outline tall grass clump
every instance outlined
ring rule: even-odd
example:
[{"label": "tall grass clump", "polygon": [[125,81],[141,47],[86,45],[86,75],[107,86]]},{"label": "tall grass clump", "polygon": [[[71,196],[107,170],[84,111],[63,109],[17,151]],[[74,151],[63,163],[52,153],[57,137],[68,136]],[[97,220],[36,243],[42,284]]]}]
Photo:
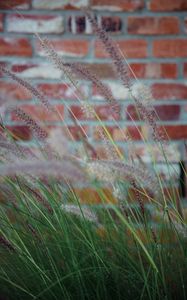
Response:
[{"label": "tall grass clump", "polygon": [[[167,167],[169,180],[166,194],[166,184],[156,167],[156,160],[149,142],[142,136],[145,145],[152,160],[148,166],[133,150],[134,144],[129,133],[126,134],[111,115],[111,119],[121,132],[129,148],[128,155],[123,155],[89,100],[79,88],[79,77],[91,81],[105,99],[112,112],[118,112],[118,102],[114,97],[109,87],[90,69],[80,64],[65,61],[55,52],[48,40],[36,35],[50,62],[65,74],[65,83],[72,86],[84,113],[96,119],[99,125],[98,131],[105,150],[105,158],[100,155],[71,110],[72,117],[82,144],[82,151],[70,151],[69,140],[74,141],[74,137],[68,128],[67,124],[63,124],[65,129],[64,133],[56,131],[50,134],[40,120],[34,119],[16,105],[5,106],[6,101],[2,99],[3,111],[13,111],[19,119],[29,127],[35,139],[35,146],[31,149],[25,148],[16,136],[6,127],[2,115],[0,123],[0,235],[0,299],[14,300],[35,299],[87,299],[91,300],[130,299],[154,300],[187,299],[187,232],[185,210],[182,206],[179,194],[175,193],[175,184],[170,177],[170,172],[176,172],[170,164],[166,150],[169,145],[169,140],[165,131],[161,132],[157,125],[158,118],[153,106],[154,100],[150,89],[138,82],[119,48],[103,29],[99,27],[89,11],[84,11],[99,39],[112,60],[114,69],[123,86],[128,90],[129,96],[136,106],[137,112],[151,130],[152,144],[156,147]],[[59,111],[52,106],[48,97],[33,85],[0,65],[0,70],[4,76],[25,88],[43,107],[49,113],[55,113],[60,116]],[[184,175],[186,170],[180,165]]]}]

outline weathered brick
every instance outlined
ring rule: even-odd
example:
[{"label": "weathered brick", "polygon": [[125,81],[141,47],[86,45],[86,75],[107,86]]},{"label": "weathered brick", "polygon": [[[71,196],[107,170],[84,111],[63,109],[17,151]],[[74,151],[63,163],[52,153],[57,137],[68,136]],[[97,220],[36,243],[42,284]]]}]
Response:
[{"label": "weathered brick", "polygon": [[7,102],[14,100],[30,100],[32,98],[31,96],[24,88],[13,82],[7,81],[0,81],[0,94],[6,96],[7,100]]},{"label": "weathered brick", "polygon": [[112,67],[113,66],[107,63],[106,64],[102,63],[97,63],[95,64],[90,64],[89,66],[90,70],[91,70],[95,73],[102,79],[112,79],[117,77]]},{"label": "weathered brick", "polygon": [[[59,104],[54,106],[54,109],[58,110],[59,113],[50,111],[50,112],[46,110],[43,106],[39,105],[33,105],[29,104],[31,105],[23,105],[22,104],[21,109],[30,115],[33,119],[41,121],[48,122],[62,121],[62,120],[64,117],[64,106]],[[13,111],[11,114],[11,120],[14,121],[21,121]]]},{"label": "weathered brick", "polygon": [[[76,33],[82,34],[84,33],[89,34],[94,32],[90,23],[85,16],[70,16],[68,19],[68,24],[69,30],[71,33],[78,34]],[[121,32],[122,26],[122,21],[120,17],[116,16],[101,16],[103,17],[98,16],[97,19],[98,24],[104,28],[107,32],[116,33],[117,33]]]},{"label": "weathered brick", "polygon": [[179,120],[180,116],[181,109],[180,105],[166,105],[168,106],[162,105],[157,105],[159,106],[155,106],[155,110],[157,114],[159,119],[162,121],[175,121]]},{"label": "weathered brick", "polygon": [[120,17],[116,16],[102,16],[101,19],[101,25],[104,30],[108,32],[117,33],[119,33],[121,31],[122,27],[122,21]]},{"label": "weathered brick", "polygon": [[184,70],[184,77],[187,78],[187,63],[184,63],[183,72]]},{"label": "weathered brick", "polygon": [[[162,121],[175,121],[179,119],[180,115],[180,106],[178,105],[159,105],[154,107],[155,110],[159,119]],[[136,120],[134,121],[142,120],[142,119],[138,114],[136,107],[133,105],[129,105],[127,108],[127,116],[126,116],[128,120]]]},{"label": "weathered brick", "polygon": [[[39,63],[35,62],[37,63],[17,63],[12,65],[12,71],[18,72],[21,76],[28,78],[57,79],[59,79],[63,76],[62,72],[53,67],[51,64],[45,63]],[[116,76],[113,70],[111,65],[106,63],[107,64],[98,64],[100,63],[93,64],[87,63],[83,63],[83,66],[87,67],[95,73],[102,79],[114,78]],[[80,79],[82,79],[81,76]]]},{"label": "weathered brick", "polygon": [[[124,142],[128,141],[128,139],[137,140],[141,140],[142,138],[141,134],[143,133],[142,130],[143,129],[139,126],[128,126],[124,128],[120,128],[115,126],[106,126],[106,128],[110,134],[114,141],[119,142],[123,141]],[[102,140],[102,137],[100,133],[102,130],[103,132],[102,127],[96,126],[94,129],[94,137],[96,141]]]},{"label": "weathered brick", "polygon": [[89,0],[55,0],[51,1],[47,0],[33,0],[33,5],[32,3],[33,8],[38,9],[48,9],[52,10],[67,9],[78,9],[82,7],[85,7],[89,5]]},{"label": "weathered brick", "polygon": [[177,139],[175,140],[186,139],[187,137],[187,125],[165,125],[164,127],[170,139]]},{"label": "weathered brick", "polygon": [[180,11],[187,10],[187,1],[185,0],[163,0],[165,1],[159,0],[150,0],[152,1],[148,2],[148,7],[153,11]]},{"label": "weathered brick", "polygon": [[187,57],[187,39],[175,39],[173,40],[165,39],[163,40],[157,40],[153,41],[153,55],[157,57],[172,58],[183,57]]},{"label": "weathered brick", "polygon": [[156,83],[152,85],[152,87],[153,97],[156,99],[170,100],[181,99],[187,99],[187,85],[183,84],[173,83],[172,84],[166,83]]},{"label": "weathered brick", "polygon": [[[72,137],[75,141],[79,141],[88,134],[89,128],[89,126],[84,125],[80,126],[82,127],[73,125],[69,126],[57,126],[54,125],[50,126],[46,126],[48,135],[49,136],[50,136],[52,132],[54,137],[55,134],[54,142],[58,143],[58,140],[60,137],[62,135],[64,139],[63,141],[64,143],[67,138],[67,143],[69,139],[70,140],[72,141]],[[51,142],[53,141],[52,139]],[[57,137],[56,135],[57,133]],[[61,146],[63,146],[62,144]]]},{"label": "weathered brick", "polygon": [[[147,43],[145,40],[141,39],[137,39],[135,40],[121,40],[117,41],[117,43],[119,46],[122,52],[124,52],[126,58],[143,58],[147,57]],[[100,41],[96,41],[95,46],[95,56],[98,58],[108,58],[109,56],[108,54],[104,49]]]},{"label": "weathered brick", "polygon": [[4,31],[3,30],[3,14],[0,14],[0,32]]},{"label": "weathered brick", "polygon": [[128,32],[131,34],[155,35],[174,34],[178,34],[179,32],[179,21],[177,17],[149,17],[143,16],[145,17],[128,17]]},{"label": "weathered brick", "polygon": [[31,139],[32,137],[32,132],[29,127],[28,127],[24,125],[15,125],[13,126],[6,126],[6,127],[10,132],[14,140],[20,140],[27,141]]},{"label": "weathered brick", "polygon": [[60,79],[62,76],[62,72],[50,64],[46,63],[40,63],[36,64],[30,63],[21,63],[17,64],[13,64],[11,70],[14,72],[18,73],[19,75],[20,76],[24,78],[31,78],[36,79],[34,78],[45,79]]},{"label": "weathered brick", "polygon": [[86,18],[85,16],[70,16],[68,19],[68,26],[69,32],[73,33],[74,34],[88,34],[92,33],[92,28],[89,22]]},{"label": "weathered brick", "polygon": [[13,32],[34,33],[49,33],[47,34],[56,33],[63,33],[64,29],[63,21],[63,17],[61,16],[47,15],[24,15],[12,14],[7,17],[7,31],[9,32]]},{"label": "weathered brick", "polygon": [[32,48],[30,43],[28,39],[24,38],[15,38],[7,37],[5,38],[1,37],[0,40],[0,55],[5,56],[24,56],[31,57],[32,55]]},{"label": "weathered brick", "polygon": [[[102,79],[107,79],[112,78],[112,79],[116,77],[116,76],[111,64],[105,63],[83,63],[83,66],[88,68],[95,73]],[[80,77],[81,79],[84,77]]]},{"label": "weathered brick", "polygon": [[144,0],[114,0],[116,1],[110,0],[91,0],[91,5],[93,9],[101,10],[116,11],[133,11],[141,9],[144,7]]},{"label": "weathered brick", "polygon": [[14,9],[29,9],[30,4],[31,0],[1,0],[0,3],[0,9],[7,9],[5,10]]},{"label": "weathered brick", "polygon": [[83,137],[87,138],[86,137],[86,136],[88,133],[89,127],[87,126],[81,126],[80,128],[80,125],[77,129],[77,126],[75,126],[71,125],[73,126],[68,126],[68,129],[75,140],[78,141],[82,140]]},{"label": "weathered brick", "polygon": [[157,79],[161,78],[166,79],[164,78],[176,79],[177,77],[177,65],[174,63],[131,63],[130,65],[132,69],[136,76],[136,77],[140,78]]},{"label": "weathered brick", "polygon": [[[79,57],[81,58],[87,56],[89,51],[89,41],[83,40],[69,40],[55,39],[51,40],[50,39],[50,43],[56,52],[60,55],[68,57]],[[37,41],[36,44],[36,53],[43,56],[46,56],[46,52],[43,49],[40,43],[40,42]]]},{"label": "weathered brick", "polygon": [[187,18],[185,18],[184,21],[185,26],[184,27],[184,32],[187,33]]},{"label": "weathered brick", "polygon": [[[43,92],[48,98],[52,100],[53,99],[62,100],[60,99],[71,100],[76,100],[76,90],[70,85],[69,85],[62,83],[42,83],[37,85],[37,88]],[[82,85],[78,87],[81,91],[87,95],[87,90],[85,86]]]},{"label": "weathered brick", "polygon": [[[109,105],[97,105],[99,106],[94,106],[94,108],[97,114],[101,120],[113,120],[111,119],[119,120],[119,113],[118,111],[114,111]],[[96,120],[96,117],[92,116],[94,117],[89,116],[91,117],[86,116],[82,108],[82,107],[76,105],[72,105],[70,108],[74,115],[78,120]],[[72,118],[72,114],[70,113],[71,118]]]}]

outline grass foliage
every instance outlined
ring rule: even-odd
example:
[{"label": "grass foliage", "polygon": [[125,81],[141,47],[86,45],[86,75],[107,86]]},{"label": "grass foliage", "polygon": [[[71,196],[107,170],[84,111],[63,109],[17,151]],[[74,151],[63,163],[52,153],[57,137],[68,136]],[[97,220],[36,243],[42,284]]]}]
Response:
[{"label": "grass foliage", "polygon": [[[129,156],[124,158],[107,129],[92,106],[79,89],[78,80],[80,75],[95,84],[112,109],[116,110],[117,104],[109,88],[91,70],[76,63],[68,63],[58,56],[48,41],[37,35],[48,58],[54,66],[63,71],[66,78],[76,91],[77,99],[85,113],[95,117],[100,125],[99,133],[105,148],[106,159],[100,157],[76,118],[73,119],[83,146],[81,154],[77,155],[68,151],[66,137],[62,138],[62,152],[57,145],[61,137],[57,135],[56,143],[53,138],[47,139],[47,133],[39,121],[33,119],[18,107],[11,107],[20,119],[31,129],[36,140],[37,152],[25,149],[14,134],[7,129],[2,120],[1,124],[0,203],[0,299],[12,300],[37,299],[93,300],[136,299],[154,300],[187,299],[187,233],[185,211],[175,190],[175,182],[169,181],[170,192],[166,198],[165,183],[156,169],[156,162],[151,152],[152,162],[149,167],[138,157],[133,154],[133,142],[130,135],[124,135],[124,140],[130,147]],[[137,112],[151,130],[152,141],[162,154],[169,172],[170,165],[165,151],[168,141],[166,133],[157,129],[157,117],[151,103],[152,99],[151,91],[145,86],[133,93],[132,71],[118,47],[98,25],[89,11],[85,12],[98,37],[113,61],[114,68],[123,85],[127,88],[137,108]],[[0,68],[3,74],[23,87],[49,111],[55,112],[48,98],[32,85],[3,67]],[[83,204],[83,200],[76,191],[81,188],[89,187],[88,198],[97,196],[100,200],[100,204]],[[117,203],[111,204],[102,187],[109,188]],[[145,145],[149,147],[149,143],[143,137]],[[66,129],[73,141],[73,136]]]}]

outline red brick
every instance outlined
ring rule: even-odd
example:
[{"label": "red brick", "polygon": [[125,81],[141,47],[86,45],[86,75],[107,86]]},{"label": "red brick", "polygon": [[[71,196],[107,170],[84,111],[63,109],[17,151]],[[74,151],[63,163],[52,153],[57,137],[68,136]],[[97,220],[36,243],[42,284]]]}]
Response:
[{"label": "red brick", "polygon": [[[180,115],[180,106],[178,105],[159,105],[154,107],[158,117],[161,121],[175,121],[179,119]],[[139,117],[136,107],[133,105],[129,105],[127,108],[127,112],[128,112],[127,116],[127,120],[133,120],[137,121],[141,119],[141,120],[143,119]]]},{"label": "red brick", "polygon": [[[85,133],[88,134],[89,128],[89,127],[84,125],[80,127],[81,126],[70,125],[72,126],[66,126],[68,127],[62,126],[47,126],[46,129],[47,127],[48,137],[53,130],[57,130],[57,133],[62,135],[64,137],[64,141],[67,137],[67,140],[72,140],[72,136],[76,141],[80,141],[82,137],[86,137]],[[57,142],[58,140],[58,135],[57,137]],[[70,134],[71,132],[71,136]]]},{"label": "red brick", "polygon": [[3,14],[0,14],[0,32],[4,31],[3,30]]},{"label": "red brick", "polygon": [[[84,57],[88,54],[89,50],[89,42],[85,40],[66,40],[58,39],[56,40],[51,40],[50,43],[53,47],[54,49],[59,55],[71,57]],[[46,55],[45,50],[44,52],[39,42],[37,42],[36,45],[36,53],[40,55]]]},{"label": "red brick", "polygon": [[[94,108],[97,114],[101,120],[111,120],[114,118],[115,120],[119,120],[119,112],[114,111],[109,105],[97,105],[99,106],[94,106]],[[88,116],[86,116],[82,108],[82,107],[76,105],[72,105],[71,108],[71,110],[75,116],[78,120],[92,120],[90,119],[96,120],[96,117],[93,116],[93,117],[88,118]],[[70,112],[71,118],[72,116]]]},{"label": "red brick", "polygon": [[139,126],[127,126],[127,135],[131,138],[129,139],[136,140],[142,140],[143,134],[144,136],[143,128]]},{"label": "red brick", "polygon": [[[143,129],[139,126],[128,126],[124,128],[120,128],[115,126],[106,126],[107,129],[114,141],[119,142],[123,141],[124,142],[129,140],[127,139],[137,140],[141,140],[142,138],[141,134],[143,133],[142,130]],[[101,129],[103,128],[98,126],[94,128],[94,136],[95,140],[102,140],[102,138],[100,134],[100,131],[104,131]]]},{"label": "red brick", "polygon": [[119,120],[120,116],[119,112],[120,112],[120,106],[118,110],[118,111],[114,111],[111,107],[110,105],[100,105],[95,107],[95,110],[97,114],[101,120],[111,120],[116,119],[114,120]]},{"label": "red brick", "polygon": [[30,43],[28,39],[24,38],[2,38],[1,36],[0,41],[0,55],[5,56],[24,56],[31,57],[32,55],[32,48]]},{"label": "red brick", "polygon": [[[25,105],[21,106],[21,109],[31,116],[33,119],[46,122],[50,122],[61,121],[64,117],[64,106],[59,104],[60,105],[55,105],[54,108],[58,110],[59,114],[55,112],[47,111],[43,106],[39,105]],[[14,112],[11,115],[11,117],[12,121],[16,121],[20,120]]]},{"label": "red brick", "polygon": [[7,17],[7,31],[10,32],[37,33],[35,32],[42,33],[50,33],[48,34],[55,33],[63,33],[64,29],[63,21],[63,17],[61,16],[47,15],[23,15],[13,14],[8,16]]},{"label": "red brick", "polygon": [[144,7],[144,0],[106,0],[91,0],[91,3],[92,9],[104,10],[115,11],[133,11],[141,9]]},{"label": "red brick", "polygon": [[82,7],[88,6],[89,2],[89,0],[78,0],[74,1],[54,0],[50,1],[46,0],[33,0],[33,5],[32,3],[33,8],[37,9],[60,10],[69,9],[67,10],[74,9],[78,9]]},{"label": "red brick", "polygon": [[33,68],[39,66],[36,64],[31,64],[27,63],[29,64],[25,63],[27,64],[23,63],[25,64],[13,64],[11,68],[11,71],[18,73],[20,73],[20,74],[25,71],[30,70],[30,68]]},{"label": "red brick", "polygon": [[177,39],[171,40],[165,39],[163,40],[155,40],[153,43],[153,55],[157,57],[172,58],[183,57],[187,57],[187,39]]},{"label": "red brick", "polygon": [[[117,43],[119,46],[121,50],[127,58],[143,58],[147,57],[147,42],[144,40],[138,39],[136,40],[121,40],[117,41]],[[109,56],[104,49],[100,41],[97,41],[95,44],[95,56],[98,58],[108,58]]]},{"label": "red brick", "polygon": [[187,10],[187,1],[185,0],[152,0],[148,3],[149,8],[153,11],[180,11]]},{"label": "red brick", "polygon": [[88,128],[90,127],[86,126],[81,126],[80,128],[80,125],[77,129],[77,126],[68,126],[68,128],[70,131],[73,137],[76,141],[79,141],[83,138],[81,137],[86,137],[85,133],[88,134]]},{"label": "red brick", "polygon": [[154,83],[152,87],[153,96],[155,99],[172,100],[183,99],[187,99],[187,85],[174,83],[171,84],[167,83]]},{"label": "red brick", "polygon": [[28,100],[32,98],[31,96],[24,88],[13,82],[7,81],[0,81],[0,94],[2,95],[6,95],[7,99],[7,102],[13,100]]},{"label": "red brick", "polygon": [[164,126],[164,127],[170,139],[177,139],[175,140],[182,139],[186,139],[187,137],[187,125],[168,125]]},{"label": "red brick", "polygon": [[166,106],[162,105],[158,105],[160,106],[155,106],[155,110],[157,114],[159,119],[162,121],[174,121],[179,120],[180,116],[180,112],[181,110],[180,105],[168,105]]},{"label": "red brick", "polygon": [[[49,98],[51,99],[49,100],[55,99],[59,100],[63,99],[68,100],[76,100],[77,98],[75,95],[75,89],[70,85],[65,84],[61,83],[42,83],[37,85],[37,87]],[[82,86],[80,86],[81,91],[84,91],[84,87]]]},{"label": "red brick", "polygon": [[97,63],[93,64],[85,64],[83,65],[89,68],[89,69],[95,73],[102,79],[110,79],[108,78],[112,79],[117,77],[116,76],[111,64],[105,63],[107,64],[101,63]]},{"label": "red brick", "polygon": [[174,63],[132,63],[130,65],[136,76],[136,77],[141,78],[155,79],[164,78],[176,79],[177,77],[177,65]]},{"label": "red brick", "polygon": [[6,10],[12,9],[16,9],[14,8],[21,9],[28,9],[30,5],[31,0],[1,0],[0,3],[0,9],[8,9]]},{"label": "red brick", "polygon": [[187,63],[184,63],[184,77],[187,78]]},{"label": "red brick", "polygon": [[128,32],[131,34],[155,35],[170,34],[178,34],[179,32],[179,21],[177,17],[147,17],[143,16],[145,17],[128,17]]},{"label": "red brick", "polygon": [[29,127],[22,125],[15,125],[13,126],[6,126],[7,128],[10,132],[11,133],[14,140],[21,140],[26,141],[31,139],[32,137],[32,132]]},{"label": "red brick", "polygon": [[160,64],[161,70],[161,75],[160,77],[164,79],[166,78],[175,79],[176,79],[178,74],[177,65],[173,63],[167,63],[169,64],[163,63],[165,64]]}]

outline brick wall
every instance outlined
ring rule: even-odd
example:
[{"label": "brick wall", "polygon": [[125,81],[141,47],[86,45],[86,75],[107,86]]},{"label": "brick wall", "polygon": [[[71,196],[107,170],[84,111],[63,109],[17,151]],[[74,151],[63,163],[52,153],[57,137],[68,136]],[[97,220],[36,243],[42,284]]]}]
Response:
[{"label": "brick wall", "polygon": [[[102,151],[100,139],[97,133],[98,124],[96,120],[85,117],[73,92],[62,80],[63,76],[61,72],[55,68],[46,60],[45,55],[33,33],[38,32],[43,36],[47,36],[52,43],[58,54],[63,56],[68,61],[79,61],[89,65],[100,77],[108,83],[114,95],[119,101],[119,111],[112,115],[122,127],[121,132],[111,119],[111,111],[109,107],[98,93],[95,87],[88,82],[82,80],[80,84],[82,88],[94,105],[99,116],[105,123],[113,137],[121,149],[127,150],[123,135],[128,129],[136,143],[136,151],[148,161],[149,157],[141,139],[141,133],[149,138],[149,131],[143,122],[137,119],[136,111],[126,92],[120,84],[111,67],[110,60],[93,33],[88,21],[80,10],[81,6],[90,6],[97,16],[97,20],[113,37],[117,41],[129,62],[138,79],[151,86],[155,100],[155,108],[160,119],[160,125],[164,124],[171,139],[171,147],[167,148],[168,156],[173,163],[177,163],[180,159],[185,158],[185,151],[184,142],[187,138],[187,46],[187,0],[72,0],[0,0],[0,64],[5,64],[9,69],[30,80],[50,97],[52,104],[59,109],[61,115],[78,143],[79,136],[73,122],[68,107],[72,110],[78,120],[97,147],[98,151]],[[40,104],[36,105],[34,100],[21,88],[6,78],[0,77],[0,93],[12,99],[26,111],[36,118],[45,121],[48,131],[56,127],[63,128],[64,124],[57,115],[45,113]],[[29,129],[19,120],[14,115],[9,113],[5,117],[6,124],[13,132],[26,142],[32,144],[32,135]],[[137,121],[139,132],[135,126],[128,113]],[[159,154],[155,151],[155,156],[161,161]]]}]

